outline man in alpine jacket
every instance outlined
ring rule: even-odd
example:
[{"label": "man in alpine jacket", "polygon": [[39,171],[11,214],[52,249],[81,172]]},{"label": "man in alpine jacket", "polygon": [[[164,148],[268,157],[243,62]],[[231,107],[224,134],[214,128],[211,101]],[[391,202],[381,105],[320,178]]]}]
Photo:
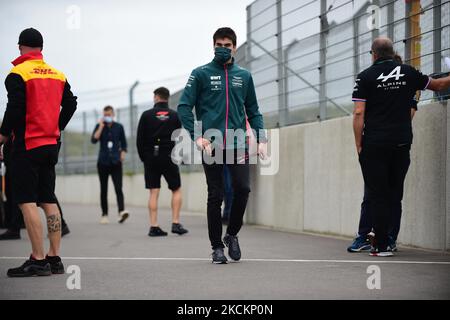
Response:
[{"label": "man in alpine jacket", "polygon": [[[249,192],[250,192],[248,146],[246,142],[246,118],[255,132],[258,145],[257,152],[263,159],[266,155],[266,138],[264,134],[263,117],[259,110],[252,77],[249,71],[236,65],[232,56],[236,51],[236,34],[231,28],[220,28],[215,32],[213,39],[215,54],[213,61],[194,70],[190,76],[179,103],[178,112],[184,128],[188,130],[193,140],[199,149],[204,150],[203,165],[206,177],[208,189],[207,214],[209,237],[213,251],[212,262],[217,264],[226,263],[227,259],[223,253],[224,243],[229,247],[229,256],[237,262],[241,257],[241,253],[237,235],[243,223],[243,215],[246,208]],[[223,200],[224,189],[223,184],[223,166],[226,162],[231,174],[234,193],[229,223],[227,228],[226,235],[222,241],[221,205]],[[200,131],[194,127],[194,116],[192,112],[194,106],[197,120],[201,127]]]},{"label": "man in alpine jacket", "polygon": [[[12,187],[15,201],[18,203],[23,215],[26,227],[32,246],[32,253],[29,259],[20,267],[8,270],[8,277],[21,277],[39,275],[49,275],[53,273],[64,273],[64,268],[59,255],[61,235],[61,218],[59,210],[56,204],[55,189],[55,166],[58,160],[58,142],[61,130],[65,128],[76,109],[76,97],[72,94],[70,87],[63,73],[44,62],[42,54],[43,42],[42,36],[36,29],[31,28],[23,30],[19,37],[19,48],[21,56],[12,62],[14,66],[4,82],[8,93],[8,101],[0,132],[0,145],[9,139],[13,139],[13,146],[11,158]],[[48,237],[50,241],[50,248],[46,256],[44,252],[43,235],[37,204],[44,210],[47,218]]]},{"label": "man in alpine jacket", "polygon": [[410,149],[413,140],[411,110],[411,100],[417,90],[427,90],[440,91],[450,87],[450,76],[438,79],[433,79],[421,73],[411,66],[394,61],[395,54],[392,39],[380,37],[373,40],[371,53],[373,65],[358,74],[353,92],[354,110],[353,125],[356,149],[358,154],[365,185],[369,194],[368,208],[375,234],[375,246],[371,248],[370,256],[385,257],[393,256],[392,250],[389,252],[389,229],[392,213],[402,200],[404,183],[410,164]]}]

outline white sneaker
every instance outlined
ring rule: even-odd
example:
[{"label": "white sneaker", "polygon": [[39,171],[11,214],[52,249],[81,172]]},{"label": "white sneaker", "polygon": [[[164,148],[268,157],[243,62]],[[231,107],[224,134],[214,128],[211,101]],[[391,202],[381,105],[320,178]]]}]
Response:
[{"label": "white sneaker", "polygon": [[102,216],[101,221],[100,219],[100,224],[108,224],[109,222],[109,220],[107,216]]},{"label": "white sneaker", "polygon": [[380,251],[376,248],[372,248],[369,255],[371,256],[382,257],[391,257],[395,255],[390,251]]},{"label": "white sneaker", "polygon": [[123,223],[129,216],[129,212],[125,210],[123,212],[122,210],[119,214],[118,222],[121,223]]}]

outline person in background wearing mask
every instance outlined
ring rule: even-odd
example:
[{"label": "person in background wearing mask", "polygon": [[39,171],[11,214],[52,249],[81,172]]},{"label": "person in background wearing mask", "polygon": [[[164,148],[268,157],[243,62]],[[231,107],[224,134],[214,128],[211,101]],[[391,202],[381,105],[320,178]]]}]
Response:
[{"label": "person in background wearing mask", "polygon": [[100,222],[102,224],[108,224],[108,203],[107,199],[108,179],[111,175],[116,194],[119,214],[118,222],[123,223],[129,216],[129,212],[125,210],[124,203],[124,197],[122,189],[122,182],[123,172],[122,165],[125,159],[125,155],[127,151],[127,144],[123,126],[119,123],[114,121],[114,110],[112,106],[106,106],[103,110],[103,116],[99,121],[94,130],[90,141],[95,144],[100,140],[100,147],[97,166],[100,183],[101,192],[100,192],[102,215]]},{"label": "person in background wearing mask", "polygon": [[[185,88],[178,107],[178,113],[184,128],[188,130],[198,148],[205,151],[203,155],[203,166],[208,186],[207,214],[209,237],[213,251],[212,256],[212,264],[224,264],[228,262],[224,252],[224,243],[228,248],[228,254],[232,260],[237,261],[242,257],[237,235],[241,228],[250,190],[250,180],[249,153],[246,135],[246,116],[252,129],[256,131],[258,153],[261,158],[265,158],[267,149],[263,118],[258,105],[251,73],[235,64],[233,56],[236,52],[236,33],[230,28],[225,27],[217,30],[213,36],[213,41],[215,56],[213,61],[208,64],[195,69],[191,74]],[[221,207],[224,197],[224,181],[223,167],[226,163],[231,175],[233,190],[233,202],[226,234],[222,241]],[[197,120],[201,126],[201,133],[194,129],[194,116],[192,111],[195,106]]]},{"label": "person in background wearing mask", "polygon": [[178,165],[173,162],[171,158],[171,152],[175,145],[174,141],[172,141],[172,134],[182,127],[176,111],[170,109],[168,104],[170,93],[168,89],[164,87],[159,87],[154,92],[154,107],[144,112],[139,120],[136,143],[139,156],[144,163],[145,173],[145,187],[150,190],[150,195],[148,205],[150,216],[150,226],[149,237],[167,236],[167,232],[163,231],[160,227],[157,219],[158,201],[161,185],[161,176],[164,176],[169,188],[172,192],[172,225],[171,232],[180,235],[184,234],[188,232],[180,223],[180,210],[182,202],[181,181],[179,169]]}]

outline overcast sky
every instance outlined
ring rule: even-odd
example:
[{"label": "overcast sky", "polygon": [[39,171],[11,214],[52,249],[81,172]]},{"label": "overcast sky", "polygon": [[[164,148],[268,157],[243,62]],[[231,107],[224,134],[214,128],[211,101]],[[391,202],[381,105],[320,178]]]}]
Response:
[{"label": "overcast sky", "polygon": [[[50,64],[65,73],[74,91],[80,98],[79,110],[100,108],[109,103],[119,106],[128,104],[127,88],[137,79],[145,84],[139,87],[137,101],[152,100],[152,90],[161,84],[166,85],[173,90],[183,86],[191,69],[208,62],[213,58],[212,35],[217,28],[223,26],[233,27],[238,36],[238,45],[245,42],[246,30],[246,7],[254,0],[130,0],[98,0],[94,1],[82,0],[37,0],[33,1],[15,0],[0,0],[0,69],[2,80],[6,77],[12,66],[10,62],[19,55],[17,43],[19,33],[24,29],[30,27],[37,28],[44,36],[44,58]],[[0,110],[3,114],[6,98],[6,92],[2,83],[0,90]]]}]

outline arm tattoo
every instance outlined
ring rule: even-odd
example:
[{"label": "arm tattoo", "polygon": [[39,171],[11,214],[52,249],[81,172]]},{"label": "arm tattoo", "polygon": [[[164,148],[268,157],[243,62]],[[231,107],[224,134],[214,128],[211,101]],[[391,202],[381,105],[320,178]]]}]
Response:
[{"label": "arm tattoo", "polygon": [[49,233],[53,233],[60,232],[61,230],[61,219],[59,214],[55,214],[57,215],[51,215],[47,217],[47,223],[48,231]]}]

